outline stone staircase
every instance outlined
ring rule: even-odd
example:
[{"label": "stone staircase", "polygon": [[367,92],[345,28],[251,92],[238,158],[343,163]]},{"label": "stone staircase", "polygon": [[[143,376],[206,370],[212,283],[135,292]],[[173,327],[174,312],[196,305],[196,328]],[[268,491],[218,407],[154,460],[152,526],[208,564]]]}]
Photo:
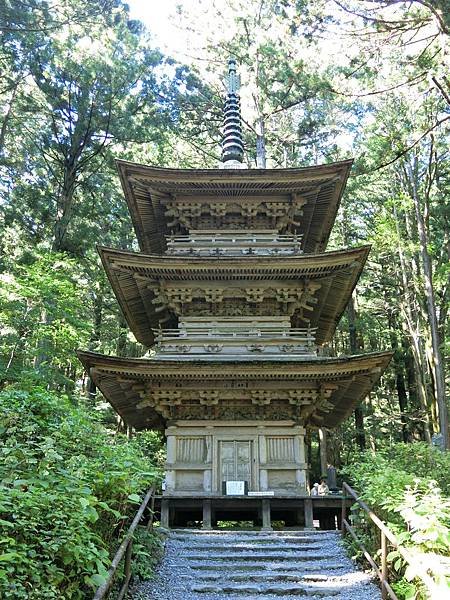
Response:
[{"label": "stone staircase", "polygon": [[379,590],[372,582],[369,575],[357,569],[355,565],[347,556],[341,544],[339,533],[327,531],[282,531],[278,532],[173,530],[167,542],[165,557],[157,580],[146,587],[147,596],[133,596],[133,598],[151,598],[157,600],[227,600],[293,598],[304,596],[314,599],[377,600],[381,597]]}]

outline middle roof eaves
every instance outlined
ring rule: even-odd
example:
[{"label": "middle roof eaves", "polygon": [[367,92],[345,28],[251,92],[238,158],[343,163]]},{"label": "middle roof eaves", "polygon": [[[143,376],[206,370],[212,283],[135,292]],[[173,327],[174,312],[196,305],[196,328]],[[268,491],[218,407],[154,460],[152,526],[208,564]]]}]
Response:
[{"label": "middle roof eaves", "polygon": [[[212,286],[225,284],[239,286],[239,282],[255,282],[255,286],[270,283],[280,286],[284,282],[294,285],[313,280],[321,285],[315,295],[317,301],[311,313],[309,326],[317,328],[317,343],[322,344],[330,341],[360,275],[370,250],[370,246],[356,248],[317,254],[300,255],[287,258],[269,257],[204,258],[192,257],[186,258],[144,254],[99,247],[99,253],[113,289],[128,323],[137,340],[148,347],[154,344],[153,328],[159,328],[161,320],[161,312],[155,305],[155,290],[162,282],[185,287],[207,282]],[[177,326],[174,322],[165,323],[165,327]]]}]

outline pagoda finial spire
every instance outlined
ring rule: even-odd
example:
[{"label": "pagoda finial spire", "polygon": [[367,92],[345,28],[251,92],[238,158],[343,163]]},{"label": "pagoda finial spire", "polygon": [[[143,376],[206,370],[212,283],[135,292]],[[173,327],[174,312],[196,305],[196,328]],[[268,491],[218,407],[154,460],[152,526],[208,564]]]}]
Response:
[{"label": "pagoda finial spire", "polygon": [[224,107],[224,121],[222,147],[222,161],[225,167],[236,168],[242,168],[240,164],[243,162],[244,152],[242,133],[239,90],[240,86],[240,79],[237,74],[236,61],[233,57],[229,58],[228,66],[227,94]]}]

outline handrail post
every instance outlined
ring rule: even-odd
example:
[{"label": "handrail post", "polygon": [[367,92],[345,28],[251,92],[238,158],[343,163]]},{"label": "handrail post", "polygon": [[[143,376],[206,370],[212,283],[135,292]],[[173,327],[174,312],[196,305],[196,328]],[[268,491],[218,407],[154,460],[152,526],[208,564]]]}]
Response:
[{"label": "handrail post", "polygon": [[345,523],[347,515],[346,506],[346,498],[345,483],[343,483],[342,486],[342,495],[341,516],[341,532],[342,536],[345,536]]},{"label": "handrail post", "polygon": [[153,529],[154,515],[155,495],[153,494],[151,498],[150,513],[148,522],[146,531],[149,532]]},{"label": "handrail post", "polygon": [[125,578],[118,600],[122,600],[127,590],[127,576],[129,581],[131,577],[131,567],[132,549],[133,535],[136,528],[139,523],[146,508],[155,491],[154,484],[148,491],[128,530],[113,559],[105,580],[96,590],[93,600],[104,600],[111,588],[118,567],[125,554]]},{"label": "handrail post", "polygon": [[133,543],[133,539],[131,539],[127,547],[125,558],[125,578],[127,582],[131,578],[132,566],[132,555]]},{"label": "handrail post", "polygon": [[122,585],[118,595],[117,600],[123,600],[127,594],[132,573],[132,556],[133,538],[131,538],[127,546],[125,556],[124,573],[124,577]]},{"label": "handrail post", "polygon": [[388,571],[387,570],[387,539],[385,533],[381,530],[381,586],[382,600],[387,600],[388,596],[386,587]]}]

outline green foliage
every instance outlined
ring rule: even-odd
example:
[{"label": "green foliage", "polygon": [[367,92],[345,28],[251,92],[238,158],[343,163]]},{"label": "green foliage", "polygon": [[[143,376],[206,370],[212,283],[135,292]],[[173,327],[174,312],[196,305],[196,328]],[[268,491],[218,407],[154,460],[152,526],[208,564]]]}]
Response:
[{"label": "green foliage", "polygon": [[135,532],[133,544],[133,576],[143,581],[151,579],[154,576],[155,568],[161,559],[163,554],[164,548],[163,538],[161,534],[155,530],[149,532],[143,527],[138,527]]},{"label": "green foliage", "polygon": [[41,376],[47,380],[52,379],[60,383],[68,380],[64,376],[64,368],[73,357],[74,350],[79,346],[87,343],[89,327],[87,310],[85,304],[86,283],[79,268],[74,261],[64,255],[55,253],[43,253],[30,257],[16,265],[11,272],[0,274],[0,321],[2,325],[2,335],[0,343],[0,379],[12,380],[20,376],[23,370],[38,365]]},{"label": "green foliage", "polygon": [[[12,576],[17,597],[80,597],[103,577],[108,552],[128,523],[120,516],[133,512],[151,476],[143,454],[161,466],[164,459],[157,433],[138,434],[131,442],[107,435],[95,418],[66,398],[48,394],[49,389],[69,391],[86,385],[86,378],[74,355],[76,346],[113,354],[136,356],[145,352],[131,336],[94,251],[97,243],[120,248],[137,248],[113,158],[174,167],[217,167],[223,89],[213,88],[230,52],[240,61],[244,131],[249,164],[253,162],[256,136],[264,136],[270,166],[316,164],[355,155],[356,162],[333,233],[334,248],[371,242],[372,250],[355,298],[358,351],[394,348],[394,362],[363,406],[366,441],[380,450],[375,459],[369,454],[352,461],[348,473],[387,522],[398,532],[405,532],[405,517],[412,523],[406,541],[440,557],[445,550],[449,464],[445,455],[418,444],[379,448],[385,440],[418,440],[437,430],[435,380],[421,251],[429,252],[438,323],[445,363],[449,353],[449,188],[448,99],[450,88],[445,77],[449,23],[444,0],[429,2],[369,2],[347,0],[344,8],[324,0],[229,0],[216,12],[207,7],[209,26],[197,37],[202,7],[195,5],[186,25],[205,52],[191,66],[179,65],[156,49],[143,24],[131,19],[127,5],[120,0],[5,0],[2,4],[0,118],[0,382],[34,381],[46,388],[2,391],[2,530],[1,586]],[[354,456],[355,428],[350,418],[329,440],[336,462]],[[349,319],[344,315],[331,348],[336,354],[349,353]],[[426,218],[427,243],[420,247],[411,184],[418,188],[420,209]],[[412,162],[419,164],[417,182],[407,176]],[[413,585],[401,580],[397,585],[406,598]],[[392,565],[403,574],[401,557],[392,556]],[[367,546],[373,542],[372,531],[366,526]],[[180,2],[180,14],[190,4]],[[443,495],[429,482],[435,479]]]},{"label": "green foliage", "polygon": [[409,582],[404,579],[398,580],[400,581],[393,582],[391,586],[394,592],[397,596],[399,600],[415,600],[416,596],[417,596],[416,591],[416,586]]},{"label": "green foliage", "polygon": [[[363,499],[397,536],[400,543],[420,564],[425,565],[432,571],[437,585],[445,587],[450,584],[450,501],[449,496],[450,454],[421,443],[409,444],[396,444],[383,448],[375,454],[368,452],[355,456],[343,470],[343,474],[350,479]],[[399,581],[399,591],[406,599],[413,588],[415,594],[420,593],[421,586],[415,566],[408,566],[401,553],[395,550],[388,555],[394,577]],[[352,509],[352,520],[367,548],[375,553],[379,543],[379,532],[362,510],[355,504]]]},{"label": "green foliage", "polygon": [[1,483],[0,488],[0,595],[6,599],[89,598],[93,589],[102,582],[111,559],[111,551],[128,525],[128,515],[133,514],[144,492],[159,476],[158,469],[140,449],[138,441],[130,443],[123,436],[113,437],[101,426],[96,416],[88,413],[85,408],[74,406],[70,399],[38,388],[20,389],[11,387],[0,392],[0,450],[2,457],[0,468]]}]

